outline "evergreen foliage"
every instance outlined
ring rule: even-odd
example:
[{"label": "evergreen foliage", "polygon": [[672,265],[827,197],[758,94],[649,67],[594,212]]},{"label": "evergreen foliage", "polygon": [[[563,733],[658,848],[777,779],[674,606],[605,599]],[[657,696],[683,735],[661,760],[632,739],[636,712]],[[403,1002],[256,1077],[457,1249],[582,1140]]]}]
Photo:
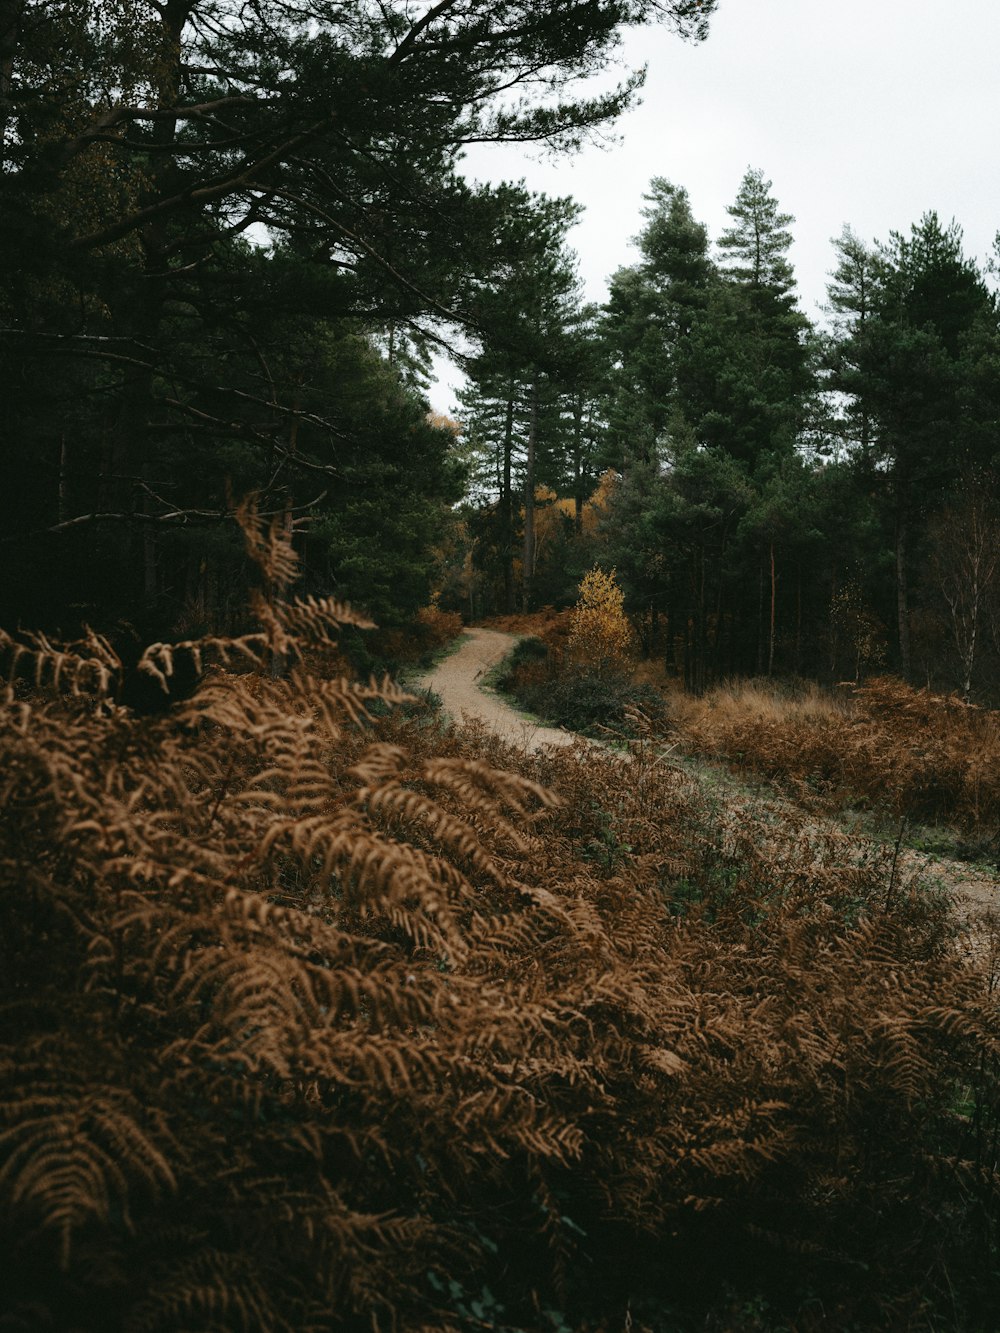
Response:
[{"label": "evergreen foliage", "polygon": [[[628,106],[642,78],[633,74],[605,93],[573,97],[572,83],[608,65],[622,27],[658,17],[698,39],[715,3],[573,2],[551,10],[520,0],[413,6],[316,0],[175,0],[160,6],[12,0],[0,15],[0,373],[5,387],[0,422],[10,457],[3,516],[15,562],[2,605],[5,616],[73,631],[85,619],[111,629],[122,619],[153,635],[183,626],[207,604],[208,619],[223,614],[224,587],[194,593],[210,549],[214,571],[237,562],[218,558],[236,497],[254,488],[274,510],[316,513],[330,542],[307,551],[318,580],[397,617],[428,596],[422,567],[456,496],[448,465],[449,435],[432,436],[413,422],[426,408],[416,393],[429,342],[458,327],[475,337],[502,283],[526,192],[472,185],[458,174],[462,145],[482,140],[573,145]],[[415,572],[357,550],[362,524],[370,547],[398,545]],[[374,372],[365,347],[384,349],[384,374]],[[399,509],[395,523],[377,522],[392,506]]]}]

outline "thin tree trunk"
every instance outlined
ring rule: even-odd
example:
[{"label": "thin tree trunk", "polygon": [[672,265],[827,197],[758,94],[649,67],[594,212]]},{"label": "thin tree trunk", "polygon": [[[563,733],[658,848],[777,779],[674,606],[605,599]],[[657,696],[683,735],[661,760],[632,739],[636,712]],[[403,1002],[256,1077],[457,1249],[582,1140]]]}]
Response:
[{"label": "thin tree trunk", "polygon": [[[282,525],[284,538],[291,545],[294,534],[294,525],[292,499],[290,495],[286,499]],[[290,420],[288,444],[288,455],[294,458],[297,452],[297,442],[299,427],[299,419],[297,415],[293,415]],[[284,675],[288,667],[287,656],[283,653],[274,653],[271,662],[271,675],[277,679]],[[282,599],[288,594],[287,586],[282,582],[274,582],[268,590],[269,596],[275,599]],[[292,403],[293,411],[297,413],[302,405],[297,394]]]},{"label": "thin tree trunk", "polygon": [[57,513],[59,522],[65,522],[70,516],[69,495],[68,458],[69,453],[67,437],[64,431],[60,438],[58,493]]},{"label": "thin tree trunk", "polygon": [[769,547],[770,563],[770,605],[768,662],[767,673],[769,678],[773,673],[775,645],[776,605],[776,573],[774,544],[772,540]]},{"label": "thin tree trunk", "polygon": [[532,586],[534,574],[535,540],[535,461],[538,409],[537,379],[532,383],[530,415],[527,448],[524,500],[524,529],[522,595],[522,609],[526,613],[530,610],[532,601]]},{"label": "thin tree trunk", "polygon": [[723,595],[724,589],[723,564],[726,547],[725,538],[718,554],[716,575],[717,579],[717,588],[715,604],[715,625],[712,645],[711,664],[711,679],[713,683],[719,680],[721,673],[721,668],[723,644]]},{"label": "thin tree trunk", "polygon": [[[151,455],[149,425],[156,400],[154,369],[146,367],[127,383],[121,399],[121,407],[113,433],[111,455],[113,474],[108,490],[119,495],[118,509],[150,515],[155,513],[158,501],[153,492],[157,480]],[[119,316],[122,328],[144,345],[158,345],[166,304],[165,253],[170,234],[164,218],[154,217],[140,230],[145,267],[123,299]],[[191,0],[169,0],[159,11],[163,21],[164,53],[158,69],[159,77],[154,103],[162,109],[175,106],[181,81],[181,35],[192,8]],[[151,609],[158,594],[160,581],[160,544],[153,524],[145,523],[141,533],[130,533],[126,560],[136,568],[146,606]],[[155,145],[168,148],[177,136],[177,122],[168,118],[154,123],[150,134]],[[148,202],[156,194],[155,166],[154,178],[140,195],[140,205]]]},{"label": "thin tree trunk", "polygon": [[704,692],[706,671],[707,643],[705,565],[705,553],[704,546],[700,545],[697,554],[697,630],[695,648],[695,664],[696,688],[699,695]]},{"label": "thin tree trunk", "polygon": [[573,446],[574,478],[574,529],[577,536],[582,535],[582,513],[584,498],[582,493],[583,479],[583,471],[581,449],[583,406],[582,398],[578,395],[574,403]]},{"label": "thin tree trunk", "polygon": [[501,553],[504,587],[504,611],[509,615],[515,611],[515,592],[513,550],[513,510],[512,477],[513,423],[514,412],[513,389],[511,388],[507,399],[503,444],[501,499]]},{"label": "thin tree trunk", "polygon": [[764,563],[763,552],[761,552],[758,570],[758,596],[757,619],[757,650],[756,673],[759,676],[763,674],[764,664]]},{"label": "thin tree trunk", "polygon": [[897,615],[901,675],[905,679],[909,679],[911,670],[908,593],[907,561],[908,557],[908,522],[901,503],[897,511],[896,532],[896,569]]}]

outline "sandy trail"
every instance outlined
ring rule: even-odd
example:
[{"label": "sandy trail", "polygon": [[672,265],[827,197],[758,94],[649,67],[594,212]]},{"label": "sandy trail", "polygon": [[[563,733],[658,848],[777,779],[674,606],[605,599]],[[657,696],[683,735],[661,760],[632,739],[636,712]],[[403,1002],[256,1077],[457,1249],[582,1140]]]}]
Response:
[{"label": "sandy trail", "polygon": [[[581,740],[600,749],[599,744],[558,728],[548,727],[525,718],[482,683],[487,673],[513,649],[518,636],[489,629],[465,629],[461,647],[416,683],[440,695],[445,711],[458,722],[464,717],[478,721],[505,740],[530,752],[546,746],[567,746]],[[1000,907],[1000,886],[997,875],[987,869],[905,848],[900,855],[900,868],[905,877],[914,872],[942,881],[955,894],[960,916],[972,921]],[[778,808],[789,803],[776,796],[769,803]],[[836,826],[833,819],[817,821]],[[740,805],[739,797],[732,804]]]},{"label": "sandy trail", "polygon": [[569,746],[578,738],[572,733],[527,720],[482,683],[487,672],[510,652],[518,641],[517,636],[494,630],[478,628],[464,630],[462,647],[417,682],[420,687],[431,689],[441,697],[445,712],[459,723],[464,717],[480,721],[506,741],[531,751],[547,746]]}]

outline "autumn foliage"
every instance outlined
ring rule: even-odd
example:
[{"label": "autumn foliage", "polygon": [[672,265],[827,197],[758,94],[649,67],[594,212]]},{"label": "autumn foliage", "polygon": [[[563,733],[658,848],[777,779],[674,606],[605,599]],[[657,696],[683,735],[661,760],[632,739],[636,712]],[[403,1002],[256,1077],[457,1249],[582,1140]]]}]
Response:
[{"label": "autumn foliage", "polygon": [[607,572],[595,566],[581,581],[579,597],[572,614],[570,635],[567,646],[567,657],[570,662],[597,676],[625,670],[634,651],[634,637],[631,625],[624,611],[624,597],[614,570]]},{"label": "autumn foliage", "polygon": [[[301,648],[333,641],[354,613],[328,600],[258,600],[259,631],[242,639],[155,646],[142,666],[168,707],[141,713],[118,702],[125,673],[110,646],[9,638],[0,740],[0,1231],[8,1274],[0,1290],[3,1329],[158,1330],[567,1330],[760,1329],[762,1308],[787,1328],[983,1326],[997,1259],[1000,1022],[991,993],[989,938],[978,953],[954,936],[946,902],[915,883],[895,884],[888,855],[815,830],[803,819],[765,828],[752,811],[719,808],[646,737],[627,759],[576,749],[531,758],[476,730],[440,730],[423,717],[369,720],[370,705],[401,702],[396,686],[310,676]],[[249,521],[254,555],[267,568],[291,558],[279,535]],[[169,690],[185,659],[198,665],[185,698]]]},{"label": "autumn foliage", "polygon": [[812,686],[789,690],[768,682],[745,682],[713,690],[701,699],[672,695],[675,729],[685,748],[792,785],[799,794],[860,804],[898,819],[949,824],[985,840],[1000,837],[1000,713],[969,705],[956,697],[914,688],[896,678],[882,677],[841,689],[838,697]]}]

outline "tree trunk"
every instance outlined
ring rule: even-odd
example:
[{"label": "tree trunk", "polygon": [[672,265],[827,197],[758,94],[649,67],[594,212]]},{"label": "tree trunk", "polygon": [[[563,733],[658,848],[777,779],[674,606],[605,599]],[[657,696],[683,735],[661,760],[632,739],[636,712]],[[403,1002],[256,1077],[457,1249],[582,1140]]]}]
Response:
[{"label": "tree trunk", "polygon": [[715,622],[711,656],[711,683],[717,682],[722,674],[722,667],[724,608],[724,584],[723,565],[726,548],[724,539],[716,560]]},{"label": "tree trunk", "polygon": [[[156,401],[156,373],[150,366],[129,377],[121,396],[119,414],[112,434],[111,451],[112,473],[108,489],[116,498],[113,508],[129,513],[153,516],[160,505],[149,428]],[[143,265],[115,313],[118,327],[141,345],[159,346],[166,305],[166,254],[170,229],[163,218],[153,217],[141,229]],[[181,34],[191,11],[191,0],[171,0],[159,11],[163,22],[164,51],[154,103],[162,109],[175,106],[181,82]],[[154,524],[148,522],[129,534],[125,559],[141,581],[141,593],[147,609],[152,610],[160,588],[160,545]],[[177,122],[168,118],[154,122],[150,136],[156,145],[167,149],[177,137]],[[154,165],[147,190],[139,196],[142,205],[156,198],[159,171]],[[159,161],[169,163],[169,153]]]},{"label": "tree trunk", "polygon": [[705,574],[705,550],[702,544],[697,551],[697,621],[695,645],[695,660],[694,664],[696,691],[699,695],[703,693],[705,688],[707,647],[706,585]]},{"label": "tree trunk", "polygon": [[581,450],[583,407],[582,398],[578,395],[574,403],[573,446],[574,480],[574,530],[578,538],[582,533],[582,514],[584,498],[582,491],[583,485],[583,466]]},{"label": "tree trunk", "polygon": [[757,676],[763,675],[764,663],[764,560],[763,553],[761,551],[758,570],[757,638],[756,671]]},{"label": "tree trunk", "polygon": [[897,508],[896,529],[896,569],[897,621],[899,641],[900,672],[904,679],[909,679],[911,668],[908,593],[907,560],[908,556],[908,523],[903,504]]},{"label": "tree trunk", "polygon": [[665,634],[664,657],[664,668],[667,674],[676,677],[677,673],[676,647],[674,641],[674,618],[671,613],[671,606],[669,602],[665,614]]},{"label": "tree trunk", "polygon": [[768,660],[767,673],[769,677],[773,674],[775,647],[776,601],[776,573],[774,544],[772,540],[769,547],[770,563],[770,604]]},{"label": "tree trunk", "polygon": [[70,516],[69,479],[69,453],[67,437],[64,431],[60,438],[60,440],[57,516],[59,522],[65,522]]},{"label": "tree trunk", "polygon": [[532,385],[529,427],[527,445],[524,499],[524,529],[522,595],[522,610],[526,613],[530,610],[532,602],[532,585],[534,573],[535,539],[535,459],[538,412],[538,387],[536,379]]},{"label": "tree trunk", "polygon": [[516,608],[513,551],[513,518],[512,463],[514,405],[512,388],[507,401],[503,445],[502,478],[500,505],[501,511],[501,554],[504,588],[504,609],[506,614],[513,614]]}]

